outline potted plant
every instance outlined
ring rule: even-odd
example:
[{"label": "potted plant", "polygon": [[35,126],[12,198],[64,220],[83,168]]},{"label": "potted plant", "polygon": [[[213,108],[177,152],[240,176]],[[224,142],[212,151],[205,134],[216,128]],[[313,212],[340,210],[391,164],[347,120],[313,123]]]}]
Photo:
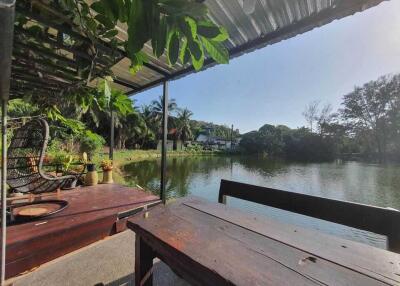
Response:
[{"label": "potted plant", "polygon": [[104,138],[97,134],[90,131],[90,130],[86,130],[81,133],[79,139],[80,147],[80,151],[83,152],[83,159],[86,163],[87,173],[85,177],[85,185],[96,185],[98,182],[98,176],[95,165],[92,161],[93,156],[102,148],[105,143]]},{"label": "potted plant", "polygon": [[113,164],[112,160],[110,160],[104,159],[106,160],[102,160],[100,166],[102,167],[103,171],[103,179],[102,183],[105,184],[109,184],[113,183],[113,179],[112,174]]},{"label": "potted plant", "polygon": [[84,152],[82,156],[82,162],[85,163],[87,171],[86,175],[85,176],[85,181],[84,181],[86,186],[93,186],[98,184],[98,176],[95,164],[89,161],[87,157],[87,154]]}]

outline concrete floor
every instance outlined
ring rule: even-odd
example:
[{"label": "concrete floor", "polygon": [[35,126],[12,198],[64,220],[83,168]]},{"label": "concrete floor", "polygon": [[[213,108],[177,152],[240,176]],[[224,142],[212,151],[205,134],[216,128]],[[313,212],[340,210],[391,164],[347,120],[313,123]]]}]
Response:
[{"label": "concrete floor", "polygon": [[[89,286],[94,285],[98,286],[102,285],[107,286],[134,285],[134,233],[130,231],[126,231],[94,244],[87,247],[62,257],[43,265],[31,272],[8,281],[11,285],[16,286]],[[186,286],[190,285],[178,277],[163,263],[159,261],[155,261],[154,272],[154,285],[167,285]]]}]

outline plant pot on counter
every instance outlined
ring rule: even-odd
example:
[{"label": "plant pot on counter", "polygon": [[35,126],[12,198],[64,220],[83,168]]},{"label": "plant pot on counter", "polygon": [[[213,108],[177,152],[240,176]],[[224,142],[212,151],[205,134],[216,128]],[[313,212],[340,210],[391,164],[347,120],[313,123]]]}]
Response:
[{"label": "plant pot on counter", "polygon": [[112,168],[103,169],[103,179],[102,183],[105,184],[111,184],[115,181],[113,181],[112,170],[114,168],[110,167]]},{"label": "plant pot on counter", "polygon": [[93,186],[98,184],[98,174],[96,169],[95,164],[87,164],[87,172],[85,176],[85,185],[88,186]]}]

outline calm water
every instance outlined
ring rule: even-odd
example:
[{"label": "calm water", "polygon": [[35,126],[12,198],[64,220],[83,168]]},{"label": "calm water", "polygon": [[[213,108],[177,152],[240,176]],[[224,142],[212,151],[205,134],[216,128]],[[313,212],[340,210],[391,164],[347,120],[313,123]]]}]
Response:
[{"label": "calm water", "polygon": [[[226,179],[307,194],[380,206],[400,209],[400,166],[391,165],[387,166],[353,162],[311,163],[297,163],[271,160],[259,157],[197,157],[168,158],[168,167],[167,195],[169,198],[176,197],[182,197],[190,194],[202,197],[212,201],[217,202],[220,180]],[[229,197],[228,204],[237,207],[266,215],[285,222],[295,224],[380,247],[384,247],[386,241],[383,237],[370,233],[298,215]],[[119,179],[125,183],[133,186],[137,185],[158,193],[159,184],[160,160],[154,160],[127,164],[123,168],[124,177]]]}]

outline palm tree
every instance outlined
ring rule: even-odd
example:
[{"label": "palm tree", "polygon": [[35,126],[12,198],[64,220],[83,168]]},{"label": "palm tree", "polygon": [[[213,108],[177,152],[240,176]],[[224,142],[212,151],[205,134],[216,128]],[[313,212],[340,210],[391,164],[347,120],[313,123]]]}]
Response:
[{"label": "palm tree", "polygon": [[156,119],[152,110],[152,106],[148,105],[143,105],[141,109],[141,119],[142,117],[141,133],[140,138],[141,136],[141,148],[143,147],[146,142],[150,141],[155,139],[155,134],[157,134],[159,127],[159,125]]},{"label": "palm tree", "polygon": [[126,142],[129,140],[133,140],[135,143],[142,136],[142,132],[144,128],[144,124],[143,119],[137,108],[138,107],[133,106],[133,111],[129,114],[125,116],[116,116],[117,121],[116,122],[117,145],[119,149],[126,149]]},{"label": "palm tree", "polygon": [[177,132],[184,144],[187,140],[192,138],[191,119],[190,119],[193,114],[191,111],[186,108],[183,109],[178,111],[177,122]]},{"label": "palm tree", "polygon": [[[162,96],[159,96],[158,100],[153,100],[151,103],[151,109],[155,116],[159,117],[160,121],[161,120],[163,111],[164,99]],[[177,110],[177,104],[175,99],[170,99],[168,103],[168,107],[169,113],[171,113]]]}]

